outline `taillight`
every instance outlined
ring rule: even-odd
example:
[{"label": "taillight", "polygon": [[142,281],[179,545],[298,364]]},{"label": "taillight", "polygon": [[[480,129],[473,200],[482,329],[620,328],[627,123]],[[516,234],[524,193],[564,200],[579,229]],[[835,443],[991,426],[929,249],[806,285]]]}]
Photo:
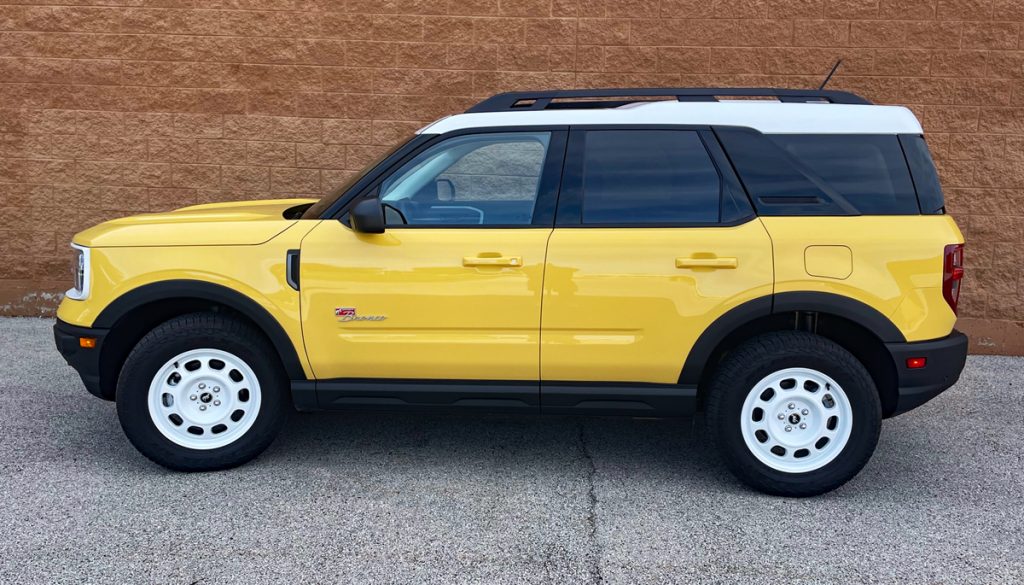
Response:
[{"label": "taillight", "polygon": [[963,258],[964,244],[951,244],[944,247],[943,290],[943,296],[955,314],[957,310],[962,278],[964,273],[963,264]]}]

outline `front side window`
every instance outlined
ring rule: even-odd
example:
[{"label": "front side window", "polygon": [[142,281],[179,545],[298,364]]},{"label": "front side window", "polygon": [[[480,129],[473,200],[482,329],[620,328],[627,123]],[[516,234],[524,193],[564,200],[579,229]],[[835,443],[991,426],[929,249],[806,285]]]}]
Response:
[{"label": "front side window", "polygon": [[584,224],[598,225],[605,224],[666,224],[715,223],[719,221],[722,185],[719,173],[698,134],[694,131],[672,130],[593,130],[586,133],[582,174],[582,220]]},{"label": "front side window", "polygon": [[419,226],[530,225],[533,219],[542,174],[551,136],[551,132],[507,132],[457,136],[431,146],[401,167],[380,185],[380,198],[385,207],[385,215],[389,226]]}]

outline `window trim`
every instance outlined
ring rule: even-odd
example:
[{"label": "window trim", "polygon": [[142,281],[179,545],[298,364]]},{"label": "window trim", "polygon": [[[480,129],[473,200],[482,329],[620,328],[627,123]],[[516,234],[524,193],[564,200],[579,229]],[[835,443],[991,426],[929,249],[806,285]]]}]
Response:
[{"label": "window trim", "polygon": [[[574,125],[570,128],[563,172],[562,185],[555,222],[556,228],[585,228],[589,229],[620,228],[670,229],[681,228],[710,228],[733,227],[747,223],[756,218],[756,213],[747,193],[732,168],[709,125],[647,124],[610,124],[606,125]],[[719,220],[715,222],[634,222],[589,224],[582,222],[584,146],[586,132],[604,130],[627,131],[644,131],[655,130],[696,132],[719,176]],[[734,219],[722,221],[726,197],[742,197],[750,212]]]},{"label": "window trim", "polygon": [[324,214],[324,219],[337,219],[351,229],[348,213],[354,205],[364,199],[379,196],[380,185],[395,172],[428,148],[455,137],[479,134],[530,133],[549,132],[551,136],[538,187],[538,192],[531,223],[521,224],[467,224],[433,225],[387,225],[386,230],[397,229],[529,229],[553,227],[568,136],[569,127],[565,125],[549,125],[545,126],[532,126],[484,127],[465,129],[430,136],[391,161],[370,180],[354,186],[352,190],[340,199],[345,201],[334,214]]}]

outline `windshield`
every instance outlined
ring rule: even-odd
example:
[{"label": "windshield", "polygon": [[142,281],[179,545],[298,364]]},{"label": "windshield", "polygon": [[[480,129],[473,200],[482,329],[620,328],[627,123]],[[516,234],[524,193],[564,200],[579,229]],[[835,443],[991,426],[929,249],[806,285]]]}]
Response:
[{"label": "windshield", "polygon": [[307,209],[302,215],[301,219],[319,219],[324,212],[341,197],[357,182],[366,174],[408,143],[412,136],[409,136],[402,140],[398,141],[396,145],[387,150],[367,164],[364,168],[350,176],[350,178],[340,185],[330,191],[319,200]]}]

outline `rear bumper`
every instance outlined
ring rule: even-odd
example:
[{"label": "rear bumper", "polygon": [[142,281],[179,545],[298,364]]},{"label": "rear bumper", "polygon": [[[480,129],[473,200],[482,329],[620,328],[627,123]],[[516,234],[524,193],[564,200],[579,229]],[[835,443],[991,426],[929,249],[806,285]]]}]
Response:
[{"label": "rear bumper", "polygon": [[[955,329],[952,334],[944,338],[921,342],[885,344],[895,363],[898,380],[898,397],[895,410],[888,416],[896,416],[922,405],[953,385],[958,379],[965,365],[969,338]],[[923,368],[912,369],[907,367],[907,358],[926,358],[926,364]]]},{"label": "rear bumper", "polygon": [[[54,332],[55,345],[67,363],[78,372],[87,390],[95,396],[109,400],[110,398],[104,396],[101,388],[100,375],[100,357],[104,340],[109,330],[82,327],[76,326],[57,320],[53,328]],[[96,346],[92,348],[82,348],[79,341],[81,337],[90,337],[96,339]]]}]

